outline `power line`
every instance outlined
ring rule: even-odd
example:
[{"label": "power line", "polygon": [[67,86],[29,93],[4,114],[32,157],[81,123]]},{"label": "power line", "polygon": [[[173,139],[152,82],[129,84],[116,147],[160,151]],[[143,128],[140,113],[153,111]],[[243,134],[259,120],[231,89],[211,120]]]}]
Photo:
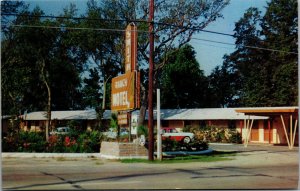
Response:
[{"label": "power line", "polygon": [[[123,29],[116,29],[100,28],[94,28],[78,27],[72,27],[56,26],[39,25],[18,25],[12,24],[8,26],[16,27],[33,28],[42,28],[53,29],[70,30],[85,30],[102,31],[107,31],[120,32],[124,32],[127,30]],[[148,32],[148,31],[137,30],[137,32],[149,33]]]},{"label": "power line", "polygon": [[[101,18],[94,19],[83,17],[74,17],[56,16],[38,15],[40,16],[34,15],[15,14],[1,13],[1,15],[12,16],[25,16],[43,18],[63,19],[67,19],[82,20],[82,19],[89,20],[105,21],[112,22],[144,22],[149,23],[148,21],[142,20],[133,20],[111,19],[99,19]],[[17,27],[38,28],[63,29],[61,30],[85,30],[102,31],[106,31],[123,32],[127,30],[122,29],[115,29],[97,28],[75,27],[54,26],[30,25],[16,25],[12,24],[9,26]],[[172,27],[176,27],[194,30],[198,30],[199,31],[208,33],[234,37],[234,35],[232,34],[225,33],[207,30],[201,29],[196,28],[198,27],[192,27],[180,26],[172,24],[166,23],[157,22],[153,22],[153,24],[168,26]],[[294,52],[280,50],[260,47],[252,46],[245,45],[244,47],[254,49],[264,50],[269,51],[285,53],[298,55],[298,53]],[[191,39],[215,43],[216,43],[235,46],[235,45],[236,44],[217,41],[198,38],[193,38]],[[138,30],[138,32],[148,33],[148,31]]]},{"label": "power line", "polygon": [[[17,17],[18,16],[29,17],[42,18],[61,19],[83,20],[99,21],[114,22],[126,22],[131,23],[129,22],[145,23],[149,23],[149,21],[143,20],[135,20],[117,19],[108,19],[96,18],[78,17],[70,17],[60,16],[42,15],[31,15],[23,14],[5,13],[1,13],[1,15],[9,16],[13,16]],[[173,24],[167,23],[157,22],[153,22],[153,24],[158,25],[162,25],[177,28],[182,28],[190,30],[195,30],[208,33],[221,35],[234,37],[234,35],[232,34],[225,33],[213,31],[208,30],[200,29],[197,27],[193,27],[181,26]]]},{"label": "power line", "polygon": [[[95,28],[77,27],[72,27],[56,26],[38,25],[16,25],[12,24],[9,26],[17,27],[36,28],[45,28],[52,29],[71,30],[84,30],[103,31],[121,32],[125,32],[127,30],[121,29],[115,29],[99,28]],[[268,51],[279,52],[283,53],[294,54],[298,55],[298,53],[294,52],[286,51],[275,49],[265,48],[261,47],[251,46],[246,45],[243,47],[254,49],[264,50]],[[221,44],[225,45],[236,46],[234,43],[230,43],[212,40],[205,39],[199,38],[191,38],[191,39],[209,42]],[[137,30],[137,32],[148,33],[148,31]]]},{"label": "power line", "polygon": [[230,46],[225,47],[225,46],[216,45],[208,43],[201,43],[201,47],[203,44],[203,46],[207,46],[211,47],[224,49],[229,50],[233,50],[236,48],[231,46],[229,47]]},{"label": "power line", "polygon": [[98,21],[119,22],[147,22],[149,21],[141,20],[135,20],[117,19],[110,19],[96,18],[78,17],[72,17],[60,16],[42,15],[32,15],[24,14],[6,13],[1,13],[1,17],[2,15],[7,16],[12,16],[19,17],[17,16],[23,17],[27,17],[42,18],[59,19],[79,20],[83,20]]},{"label": "power line", "polygon": [[[261,47],[251,46],[246,45],[243,47],[254,49],[264,50],[268,51],[279,52],[283,53],[294,54],[298,55],[298,53],[296,52],[285,51],[276,49],[265,48]],[[232,43],[223,42],[211,40],[204,39],[198,38],[191,38],[191,39],[203,41],[216,43],[221,44],[227,45],[236,46],[236,44]]]},{"label": "power line", "polygon": [[216,34],[225,36],[229,36],[234,37],[234,36],[235,35],[226,33],[219,32],[208,30],[200,29],[197,27],[180,26],[178,25],[166,23],[156,22],[153,23],[159,25],[171,26],[169,27],[179,28],[188,29],[195,30],[208,33]]}]

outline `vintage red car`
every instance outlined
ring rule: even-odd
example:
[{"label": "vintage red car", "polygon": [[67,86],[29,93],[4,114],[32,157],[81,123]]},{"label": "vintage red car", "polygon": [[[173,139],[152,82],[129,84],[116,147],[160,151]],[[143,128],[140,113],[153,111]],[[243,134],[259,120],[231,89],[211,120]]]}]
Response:
[{"label": "vintage red car", "polygon": [[162,139],[165,140],[167,138],[171,138],[169,139],[174,140],[180,142],[180,141],[185,143],[189,143],[194,139],[194,135],[193,133],[185,132],[178,132],[175,128],[169,127],[163,127],[162,130]]}]

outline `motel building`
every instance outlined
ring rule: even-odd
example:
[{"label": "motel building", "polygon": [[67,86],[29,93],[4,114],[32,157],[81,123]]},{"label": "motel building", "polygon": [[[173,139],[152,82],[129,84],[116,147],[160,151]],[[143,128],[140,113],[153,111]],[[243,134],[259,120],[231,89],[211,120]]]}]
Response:
[{"label": "motel building", "polygon": [[[247,108],[215,108],[193,109],[161,109],[161,127],[173,127],[180,131],[186,126],[215,126],[225,128],[235,128],[242,136],[243,144],[246,146],[251,143],[262,144],[274,144],[285,145],[290,149],[298,145],[299,130],[298,129],[298,107],[251,107]],[[79,110],[77,111],[52,111],[52,128],[60,126],[67,123],[67,121],[73,120],[80,121],[84,128],[89,129],[93,129],[97,123],[95,110]],[[33,112],[22,116],[21,130],[29,131],[44,131],[46,124],[45,112]],[[139,110],[130,111],[131,115],[130,120],[127,125],[122,125],[122,127],[131,127],[130,131],[133,135],[136,133]],[[105,124],[109,124],[111,114],[111,110],[106,110],[103,117]],[[154,126],[156,126],[156,110],[154,110]],[[147,124],[148,114],[146,113],[145,127]]]}]

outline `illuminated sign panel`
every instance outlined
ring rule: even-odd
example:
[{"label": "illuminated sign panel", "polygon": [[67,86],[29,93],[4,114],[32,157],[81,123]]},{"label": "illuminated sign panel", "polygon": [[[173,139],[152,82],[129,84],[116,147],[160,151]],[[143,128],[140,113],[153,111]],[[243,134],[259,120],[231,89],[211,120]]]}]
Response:
[{"label": "illuminated sign panel", "polygon": [[137,56],[137,28],[134,24],[133,22],[126,27],[125,36],[125,73],[127,72],[136,70]]},{"label": "illuminated sign panel", "polygon": [[135,101],[134,97],[135,93],[135,83],[134,77],[135,79],[135,72],[127,72],[127,73],[112,79],[112,92],[111,109],[116,111],[133,109],[135,106]]}]

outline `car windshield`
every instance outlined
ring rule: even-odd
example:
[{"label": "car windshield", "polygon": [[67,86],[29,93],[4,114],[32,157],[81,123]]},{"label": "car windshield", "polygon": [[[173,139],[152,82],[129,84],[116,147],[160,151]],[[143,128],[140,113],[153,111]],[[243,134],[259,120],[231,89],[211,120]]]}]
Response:
[{"label": "car windshield", "polygon": [[175,129],[170,129],[170,132],[173,133],[177,133],[177,130]]},{"label": "car windshield", "polygon": [[164,129],[162,130],[164,134],[165,133],[178,133],[178,131],[177,130],[173,128],[168,128],[170,129]]},{"label": "car windshield", "polygon": [[68,132],[69,128],[68,130],[68,127],[58,127],[56,131],[59,132]]}]

